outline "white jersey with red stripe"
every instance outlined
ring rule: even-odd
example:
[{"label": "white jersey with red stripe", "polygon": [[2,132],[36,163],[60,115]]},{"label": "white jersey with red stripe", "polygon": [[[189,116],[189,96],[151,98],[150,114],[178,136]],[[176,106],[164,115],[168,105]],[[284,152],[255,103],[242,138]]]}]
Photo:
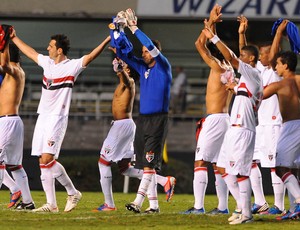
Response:
[{"label": "white jersey with red stripe", "polygon": [[[277,95],[274,95],[269,98],[262,101],[258,111],[258,119],[259,125],[277,125],[282,124],[282,119],[280,111],[278,98]],[[263,88],[267,87],[271,83],[280,81],[281,79],[273,69],[262,65],[261,62],[258,62],[256,68],[260,71],[263,83]]]},{"label": "white jersey with red stripe", "polygon": [[257,124],[257,111],[261,102],[263,94],[263,87],[259,71],[255,68],[254,68],[247,64],[239,60],[239,67],[238,71],[241,75],[241,77],[238,84],[235,88],[236,95],[234,101],[231,112],[230,121],[231,125],[239,125],[250,130],[254,131]]},{"label": "white jersey with red stripe", "polygon": [[68,115],[71,101],[72,91],[75,82],[78,76],[86,67],[82,67],[83,57],[79,59],[67,59],[57,64],[48,56],[45,56],[39,53],[38,58],[38,65],[42,67],[44,72],[42,91],[41,97],[37,112],[40,114],[65,115]]}]

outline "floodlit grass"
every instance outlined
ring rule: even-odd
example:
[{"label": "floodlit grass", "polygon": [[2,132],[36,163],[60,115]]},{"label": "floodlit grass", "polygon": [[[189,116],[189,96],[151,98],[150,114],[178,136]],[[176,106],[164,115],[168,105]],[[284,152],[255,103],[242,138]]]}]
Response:
[{"label": "floodlit grass", "polygon": [[[48,214],[24,212],[9,210],[6,207],[9,197],[9,192],[3,189],[0,193],[0,230],[11,229],[53,229],[58,230],[62,229],[66,230],[87,229],[147,229],[152,228],[156,230],[161,229],[224,229],[228,228],[233,229],[282,229],[291,230],[300,228],[300,220],[280,222],[275,220],[273,216],[255,216],[255,222],[237,226],[233,226],[229,225],[227,219],[230,215],[220,215],[216,216],[202,215],[184,215],[178,213],[193,206],[194,199],[193,195],[175,194],[171,202],[165,202],[165,194],[159,194],[160,210],[160,214],[135,214],[126,210],[124,205],[135,198],[135,193],[128,194],[116,193],[114,197],[118,210],[113,212],[96,213],[91,211],[103,203],[103,197],[102,193],[88,192],[83,192],[83,197],[76,209],[69,213],[63,213],[66,197],[66,192],[57,192],[57,197],[60,213],[50,213]],[[43,191],[33,191],[32,195],[35,201],[37,208],[45,203],[45,196]],[[217,204],[217,200],[215,195],[207,195],[205,199],[205,207],[207,211],[215,208]],[[229,205],[230,209],[234,210],[234,200],[230,196]],[[273,196],[268,196],[267,200],[271,205],[273,201]],[[148,202],[144,202],[143,210],[147,208]],[[287,199],[285,204],[288,205]]]}]

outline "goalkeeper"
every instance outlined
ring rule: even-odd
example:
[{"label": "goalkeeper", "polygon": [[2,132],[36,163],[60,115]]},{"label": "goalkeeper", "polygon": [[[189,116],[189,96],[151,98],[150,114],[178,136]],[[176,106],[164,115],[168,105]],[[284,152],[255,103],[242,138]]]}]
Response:
[{"label": "goalkeeper", "polygon": [[[150,207],[146,209],[145,213],[154,213],[159,212],[159,207],[157,197],[157,184],[156,171],[160,171],[162,160],[162,152],[167,133],[168,125],[168,114],[169,108],[170,90],[172,79],[171,66],[168,60],[161,52],[160,42],[151,40],[137,27],[137,17],[132,9],[127,9],[124,15],[126,19],[126,25],[143,45],[142,50],[142,58],[137,58],[130,52],[124,52],[116,45],[118,57],[127,63],[131,67],[139,73],[140,91],[140,97],[139,116],[136,123],[136,133],[134,143],[134,151],[136,155],[136,168],[143,169],[143,175],[138,190],[136,198],[133,202],[126,204],[127,210],[139,213],[146,195],[147,195],[150,201]],[[172,195],[175,182],[175,177],[170,184],[170,195]]]}]

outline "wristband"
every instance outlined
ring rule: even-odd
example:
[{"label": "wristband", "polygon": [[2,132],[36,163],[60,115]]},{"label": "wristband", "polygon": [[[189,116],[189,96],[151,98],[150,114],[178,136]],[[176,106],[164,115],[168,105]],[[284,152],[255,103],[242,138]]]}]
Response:
[{"label": "wristband", "polygon": [[215,35],[209,40],[214,44],[215,44],[220,41],[219,37],[216,35]]}]

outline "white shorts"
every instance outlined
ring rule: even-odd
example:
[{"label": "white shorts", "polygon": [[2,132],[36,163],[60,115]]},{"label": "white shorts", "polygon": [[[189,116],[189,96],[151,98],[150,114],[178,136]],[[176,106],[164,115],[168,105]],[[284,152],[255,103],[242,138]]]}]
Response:
[{"label": "white shorts", "polygon": [[216,166],[222,167],[226,169],[226,173],[233,175],[249,176],[251,169],[254,150],[255,140],[255,132],[251,131],[251,130],[240,127],[230,127],[225,136],[224,141],[218,161]]},{"label": "white shorts", "polygon": [[20,117],[16,115],[17,116],[5,117],[1,117],[0,120],[0,163],[3,162],[8,165],[22,165],[23,153],[24,131],[24,125]]},{"label": "white shorts", "polygon": [[229,125],[229,115],[224,113],[218,114],[212,114],[206,117],[202,124],[202,128],[198,138],[196,150],[195,155],[195,161],[201,160],[209,162],[216,162],[218,158],[225,134],[228,129]]},{"label": "white shorts", "polygon": [[266,168],[274,168],[275,166],[276,150],[278,140],[280,133],[281,125],[260,125],[256,127],[256,133],[255,146],[253,160],[259,160],[261,164],[261,167]]},{"label": "white shorts", "polygon": [[42,115],[40,114],[37,119],[34,131],[32,143],[32,149],[31,156],[40,156],[44,153],[55,155],[55,159],[58,159],[62,143],[66,132],[68,121],[68,116],[52,115]]},{"label": "white shorts", "polygon": [[290,168],[297,168],[297,165],[295,163],[299,160],[300,152],[300,120],[294,120],[283,123],[280,135],[277,146],[276,165],[277,166],[285,167]]},{"label": "white shorts", "polygon": [[105,161],[110,162],[117,162],[124,158],[132,158],[132,157],[134,153],[133,145],[136,127],[135,122],[131,119],[123,119],[121,120],[113,121],[112,125],[100,151],[101,156]]},{"label": "white shorts", "polygon": [[299,153],[297,158],[294,162],[295,165],[297,169],[300,169],[300,155]]}]

